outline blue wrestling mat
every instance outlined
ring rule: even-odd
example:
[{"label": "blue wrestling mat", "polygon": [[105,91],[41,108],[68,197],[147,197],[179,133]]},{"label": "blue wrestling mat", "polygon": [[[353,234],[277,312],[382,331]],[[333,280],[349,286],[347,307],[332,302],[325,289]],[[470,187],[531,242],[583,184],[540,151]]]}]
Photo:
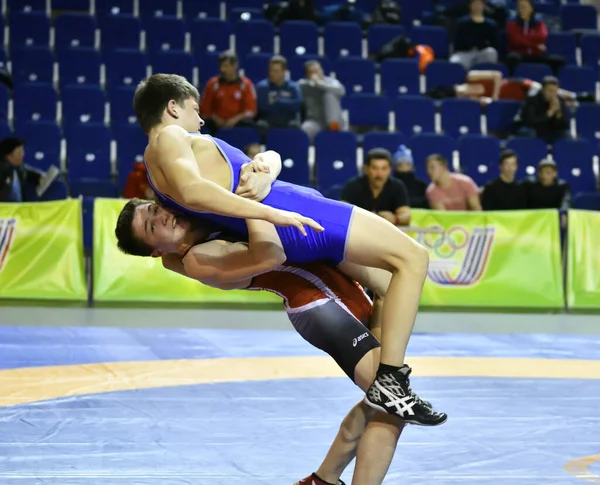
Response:
[{"label": "blue wrestling mat", "polygon": [[[344,415],[363,396],[332,362],[290,331],[175,329],[166,330],[102,328],[0,327],[0,485],[166,485],[185,484],[244,485],[290,484],[314,471],[323,459]],[[401,439],[385,484],[559,485],[600,482],[600,336],[454,335],[415,335],[410,343],[408,363],[415,366],[414,389],[449,415],[448,423],[438,428],[407,427]],[[351,468],[341,477],[350,484]]]}]

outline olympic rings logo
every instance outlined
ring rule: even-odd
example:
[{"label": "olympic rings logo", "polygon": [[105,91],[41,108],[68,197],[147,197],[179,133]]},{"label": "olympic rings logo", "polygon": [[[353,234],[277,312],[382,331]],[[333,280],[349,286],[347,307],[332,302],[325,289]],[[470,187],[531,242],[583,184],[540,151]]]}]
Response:
[{"label": "olympic rings logo", "polygon": [[430,226],[431,229],[437,229],[438,231],[427,233],[418,233],[417,241],[432,252],[437,258],[446,259],[453,258],[457,252],[465,248],[468,244],[470,237],[470,233],[463,226],[454,226],[447,230],[438,225]]}]

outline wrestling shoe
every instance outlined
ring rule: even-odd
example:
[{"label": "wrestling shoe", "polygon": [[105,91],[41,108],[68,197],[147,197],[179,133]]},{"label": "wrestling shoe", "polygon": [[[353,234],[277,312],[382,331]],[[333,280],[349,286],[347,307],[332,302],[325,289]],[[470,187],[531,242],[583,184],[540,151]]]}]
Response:
[{"label": "wrestling shoe", "polygon": [[[300,482],[295,482],[294,485],[332,485],[320,479],[317,475],[313,473],[308,477],[299,481]],[[345,485],[344,481],[338,480],[337,484],[335,485]]]},{"label": "wrestling shoe", "polygon": [[411,371],[410,367],[404,365],[397,371],[389,373],[379,374],[367,392],[364,401],[367,405],[377,410],[398,416],[403,419],[406,423],[425,426],[435,426],[443,424],[447,419],[447,414],[435,411],[429,403],[420,399],[411,389],[409,378]]}]

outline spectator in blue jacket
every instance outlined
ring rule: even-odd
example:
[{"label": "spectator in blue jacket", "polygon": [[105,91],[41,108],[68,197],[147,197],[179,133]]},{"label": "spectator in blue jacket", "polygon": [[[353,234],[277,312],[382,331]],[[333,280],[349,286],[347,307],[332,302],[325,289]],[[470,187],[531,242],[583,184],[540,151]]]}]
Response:
[{"label": "spectator in blue jacket", "polygon": [[449,61],[462,64],[468,71],[474,64],[483,63],[496,63],[498,59],[498,41],[499,31],[496,23],[491,19],[484,16],[485,0],[469,0],[469,15],[460,19],[457,25],[454,43],[454,52]]},{"label": "spectator in blue jacket", "polygon": [[291,80],[286,79],[285,75],[287,70],[287,61],[283,56],[275,55],[270,59],[268,79],[261,80],[256,86],[258,109],[258,119],[263,128],[278,128],[299,127],[300,123],[302,104],[302,96],[301,91],[297,83]]}]

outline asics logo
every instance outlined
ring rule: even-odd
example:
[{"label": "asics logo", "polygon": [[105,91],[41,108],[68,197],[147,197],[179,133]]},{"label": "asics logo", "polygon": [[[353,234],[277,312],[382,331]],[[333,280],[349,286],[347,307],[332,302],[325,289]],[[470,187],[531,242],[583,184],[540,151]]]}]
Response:
[{"label": "asics logo", "polygon": [[365,333],[356,338],[353,339],[353,347],[356,347],[358,343],[359,342],[365,338],[369,336],[368,332],[365,332]]}]

